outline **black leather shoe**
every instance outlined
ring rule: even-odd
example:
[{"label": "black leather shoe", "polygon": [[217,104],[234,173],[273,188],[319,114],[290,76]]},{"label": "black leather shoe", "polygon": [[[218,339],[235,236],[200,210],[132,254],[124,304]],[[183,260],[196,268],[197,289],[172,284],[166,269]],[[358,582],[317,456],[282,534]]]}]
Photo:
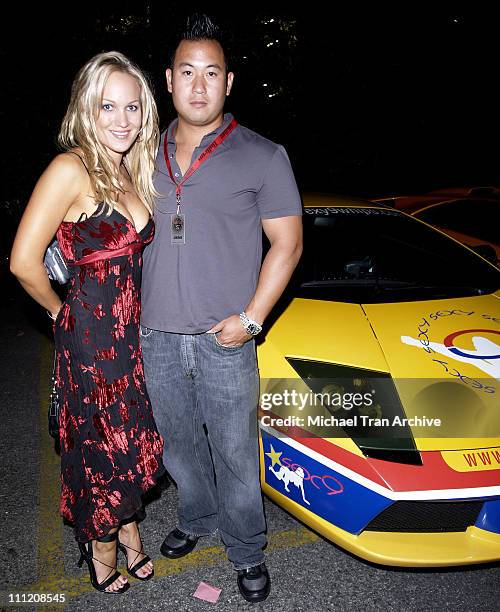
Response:
[{"label": "black leather shoe", "polygon": [[183,557],[192,551],[195,547],[199,538],[185,533],[176,528],[168,534],[160,548],[162,555],[172,559]]},{"label": "black leather shoe", "polygon": [[269,574],[267,569],[265,563],[243,570],[238,570],[238,575],[237,582],[241,594],[246,601],[253,602],[259,602],[265,600],[268,596],[270,592],[271,582]]}]

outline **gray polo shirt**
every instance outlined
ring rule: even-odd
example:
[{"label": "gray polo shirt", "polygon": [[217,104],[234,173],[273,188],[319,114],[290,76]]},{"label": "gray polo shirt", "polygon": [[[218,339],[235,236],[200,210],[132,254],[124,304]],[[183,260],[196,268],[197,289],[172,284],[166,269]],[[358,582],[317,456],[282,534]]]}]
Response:
[{"label": "gray polo shirt", "polygon": [[[155,186],[161,196],[156,200],[154,241],[144,250],[141,323],[148,328],[169,332],[189,334],[203,333],[221,320],[242,311],[248,304],[255,293],[262,260],[262,220],[302,214],[301,202],[289,160],[284,148],[239,124],[216,150],[186,182],[182,190],[181,212],[185,214],[185,244],[171,244],[171,214],[176,211],[175,185],[170,178],[164,157],[164,132],[157,160]],[[168,128],[168,152],[172,170],[178,182],[183,178],[175,158],[176,143],[172,135],[176,119]],[[226,113],[222,127],[204,136],[199,147],[194,150],[192,161],[196,159],[233,118]]]}]

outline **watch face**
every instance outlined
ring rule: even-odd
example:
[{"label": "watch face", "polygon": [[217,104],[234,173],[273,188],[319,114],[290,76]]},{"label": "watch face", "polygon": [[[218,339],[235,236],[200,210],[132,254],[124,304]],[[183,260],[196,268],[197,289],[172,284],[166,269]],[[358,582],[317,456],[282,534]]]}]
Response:
[{"label": "watch face", "polygon": [[255,336],[255,335],[259,334],[262,329],[262,327],[261,327],[256,324],[250,323],[246,328],[248,333]]},{"label": "watch face", "polygon": [[245,313],[240,313],[240,319],[244,327],[245,331],[249,334],[253,336],[257,335],[263,329],[258,323],[254,322],[245,315]]}]

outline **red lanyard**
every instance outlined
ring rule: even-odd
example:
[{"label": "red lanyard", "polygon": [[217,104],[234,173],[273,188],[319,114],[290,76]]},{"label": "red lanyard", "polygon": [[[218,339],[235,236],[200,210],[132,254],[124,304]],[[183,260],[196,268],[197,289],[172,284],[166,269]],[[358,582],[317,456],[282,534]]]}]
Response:
[{"label": "red lanyard", "polygon": [[203,163],[230,134],[234,130],[237,125],[237,121],[233,118],[227,127],[212,141],[191,166],[180,182],[176,181],[173,174],[168,154],[168,131],[165,135],[164,142],[164,156],[168,171],[172,181],[176,186],[177,215],[179,213],[179,209],[182,189],[185,183]]}]

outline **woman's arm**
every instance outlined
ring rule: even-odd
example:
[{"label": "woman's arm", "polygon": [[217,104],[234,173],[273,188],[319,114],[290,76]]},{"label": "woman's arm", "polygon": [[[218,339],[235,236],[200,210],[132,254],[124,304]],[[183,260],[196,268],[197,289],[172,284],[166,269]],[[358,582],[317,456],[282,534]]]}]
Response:
[{"label": "woman's arm", "polygon": [[47,247],[69,210],[80,198],[86,187],[80,162],[72,154],[61,154],[54,159],[44,172],[37,183],[21,220],[13,245],[10,262],[10,269],[30,296],[34,299],[55,318],[61,306],[61,300],[52,288],[43,261]]}]

